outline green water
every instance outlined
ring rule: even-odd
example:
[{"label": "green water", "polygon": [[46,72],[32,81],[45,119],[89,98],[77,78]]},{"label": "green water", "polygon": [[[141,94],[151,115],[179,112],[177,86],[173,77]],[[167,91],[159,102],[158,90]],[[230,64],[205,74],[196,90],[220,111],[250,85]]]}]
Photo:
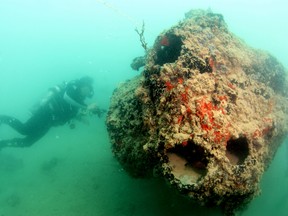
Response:
[{"label": "green water", "polygon": [[[275,56],[288,68],[287,53],[288,49],[286,23],[288,19],[286,11],[287,5],[284,0],[244,1],[229,0],[209,1],[160,0],[156,3],[151,0],[144,1],[120,0],[116,1],[70,0],[0,0],[0,114],[12,115],[24,121],[29,117],[29,110],[44,95],[48,88],[62,82],[88,75],[94,78],[95,97],[88,102],[96,101],[102,108],[108,108],[112,91],[122,82],[138,74],[130,68],[131,59],[144,53],[134,29],[141,26],[144,19],[146,26],[146,38],[148,45],[152,45],[155,38],[161,31],[175,24],[184,17],[184,13],[193,8],[210,8],[214,11],[222,13],[231,30],[253,46],[269,51]],[[113,157],[105,125],[105,117],[89,119],[90,125],[78,123],[73,131],[67,125],[51,129],[47,135],[30,148],[20,149],[7,148],[0,152],[0,216],[131,216],[143,216],[150,215],[161,216],[222,215],[218,209],[208,209],[189,202],[170,188],[160,179],[134,179],[129,177]],[[261,183],[262,193],[242,212],[242,216],[267,215],[287,216],[288,204],[288,143],[287,139],[279,149],[274,160],[262,179]],[[3,124],[0,128],[0,139],[19,135]]]}]

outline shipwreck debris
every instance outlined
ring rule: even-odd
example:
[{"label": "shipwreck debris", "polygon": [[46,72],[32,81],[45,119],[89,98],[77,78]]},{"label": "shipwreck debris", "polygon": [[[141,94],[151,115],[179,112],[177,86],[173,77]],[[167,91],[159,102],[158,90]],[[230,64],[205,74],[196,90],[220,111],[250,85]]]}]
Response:
[{"label": "shipwreck debris", "polygon": [[138,76],[125,83],[115,90],[111,100],[111,104],[106,121],[112,145],[113,152],[124,168],[132,175],[138,177],[151,176],[156,171],[181,193],[202,204],[221,206],[226,215],[233,215],[234,211],[252,200],[259,192],[259,180],[273,158],[277,149],[287,134],[287,120],[288,113],[286,69],[269,53],[251,48],[229,31],[222,15],[200,10],[188,12],[183,21],[164,32],[155,40],[155,44],[148,52],[144,71]]}]

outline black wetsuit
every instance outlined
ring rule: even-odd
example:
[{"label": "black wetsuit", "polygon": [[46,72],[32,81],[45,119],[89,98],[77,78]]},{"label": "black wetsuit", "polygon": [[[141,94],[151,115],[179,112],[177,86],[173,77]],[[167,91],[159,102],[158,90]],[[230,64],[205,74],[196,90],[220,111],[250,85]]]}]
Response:
[{"label": "black wetsuit", "polygon": [[[34,111],[32,116],[24,123],[12,117],[4,115],[0,115],[0,126],[2,122],[10,126],[14,129],[21,134],[26,136],[23,138],[15,138],[7,140],[0,140],[0,149],[4,147],[25,147],[30,146],[46,134],[51,127],[65,124],[67,122],[77,115],[79,109],[86,106],[84,103],[84,99],[77,88],[76,83],[73,81],[67,84],[60,85],[50,89],[49,95],[41,105]],[[79,106],[72,105],[69,101],[65,100],[65,94],[71,99],[76,102]]]}]

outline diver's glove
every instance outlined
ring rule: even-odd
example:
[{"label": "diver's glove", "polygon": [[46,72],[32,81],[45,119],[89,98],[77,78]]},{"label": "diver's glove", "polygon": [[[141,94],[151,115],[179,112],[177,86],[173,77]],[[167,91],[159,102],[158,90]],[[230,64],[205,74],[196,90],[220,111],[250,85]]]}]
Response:
[{"label": "diver's glove", "polygon": [[94,103],[92,104],[90,104],[87,108],[88,112],[93,115],[97,115],[99,118],[103,116],[107,111],[108,110],[100,108]]},{"label": "diver's glove", "polygon": [[107,111],[108,110],[104,109],[98,107],[95,109],[89,111],[94,114],[95,115],[97,115],[100,119]]}]

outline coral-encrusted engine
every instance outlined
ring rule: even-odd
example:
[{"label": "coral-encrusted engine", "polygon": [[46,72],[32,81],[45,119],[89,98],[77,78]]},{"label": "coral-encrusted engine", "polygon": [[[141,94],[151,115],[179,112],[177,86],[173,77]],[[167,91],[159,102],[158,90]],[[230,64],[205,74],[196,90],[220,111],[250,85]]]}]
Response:
[{"label": "coral-encrusted engine", "polygon": [[228,31],[227,27],[221,15],[203,11],[191,11],[182,22],[159,35],[147,56],[145,68],[141,75],[125,83],[115,90],[107,118],[107,125],[111,140],[114,154],[128,172],[135,177],[151,175],[156,170],[183,194],[203,204],[213,204],[222,206],[227,215],[232,215],[234,210],[250,201],[259,191],[259,184],[260,178],[272,159],[278,147],[282,142],[287,132],[287,89],[286,72],[282,65],[270,54],[248,47],[244,42]]}]

